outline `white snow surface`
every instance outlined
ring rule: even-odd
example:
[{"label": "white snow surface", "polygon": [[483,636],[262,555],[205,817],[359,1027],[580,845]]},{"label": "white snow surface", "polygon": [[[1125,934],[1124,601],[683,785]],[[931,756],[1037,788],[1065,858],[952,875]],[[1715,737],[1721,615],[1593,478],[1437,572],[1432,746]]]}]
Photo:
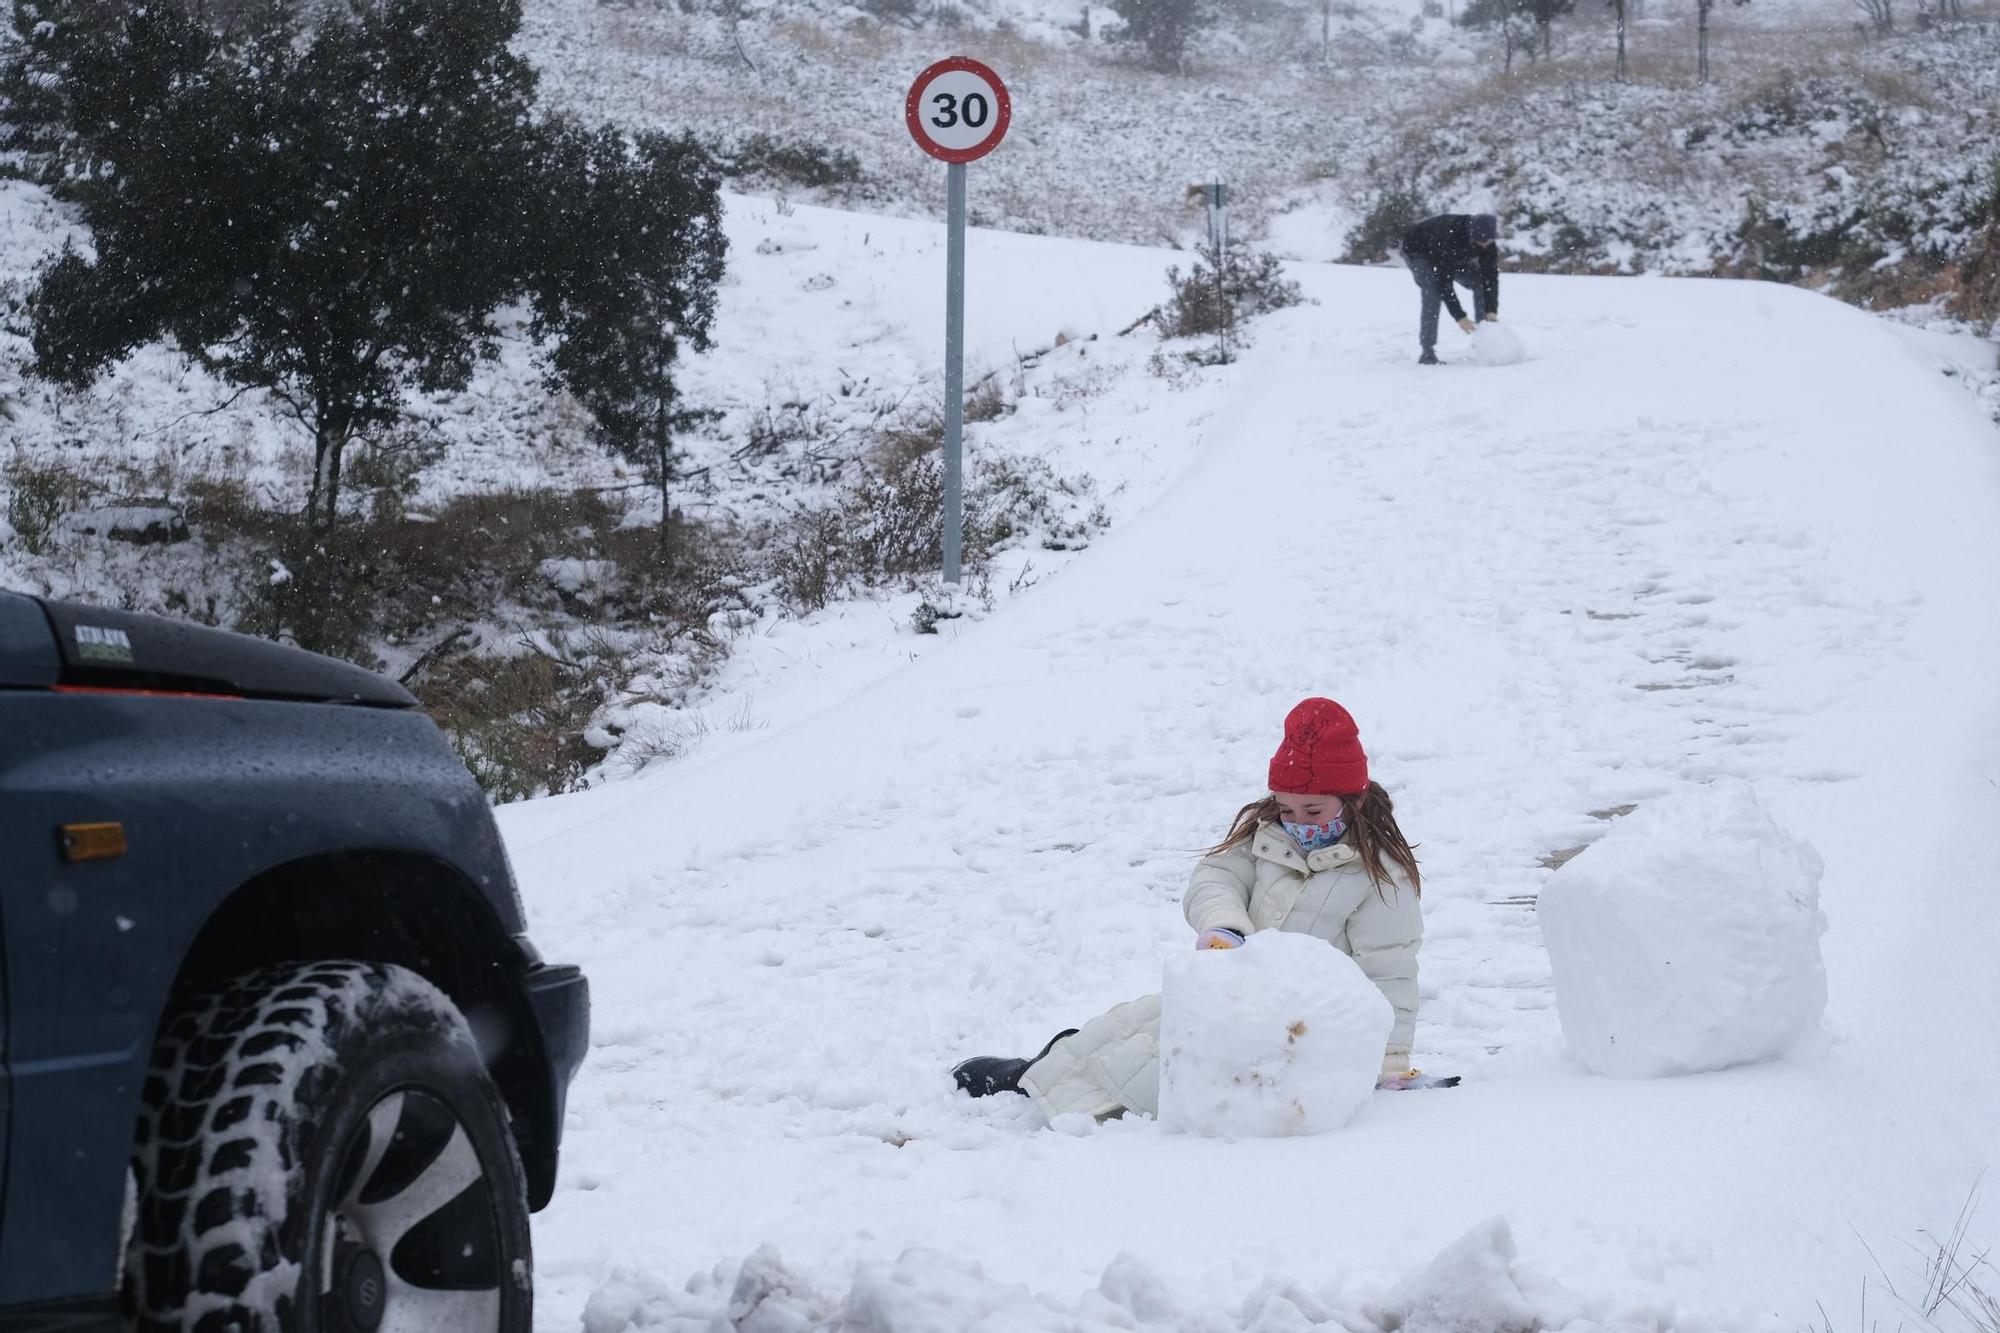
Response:
[{"label": "white snow surface", "polygon": [[1161,1001],[1160,1123],[1168,1129],[1206,1136],[1278,1136],[1319,1134],[1341,1128],[1370,1104],[1395,1015],[1387,1000],[1350,957],[1313,936],[1265,930],[1235,949],[1195,951],[1173,957],[1165,969]]},{"label": "white snow surface", "polygon": [[1812,846],[1776,826],[1747,782],[1723,777],[1712,786],[1647,803],[1556,873],[1541,894],[1537,913],[1552,972],[1559,1017],[1569,1052],[1595,1074],[1647,1078],[1716,1070],[1779,1057],[1817,1030],[1828,994],[1819,942],[1827,923],[1818,903],[1823,860]]},{"label": "white snow surface", "polygon": [[[1854,1328],[1883,1309],[1885,1280],[1919,1289],[1922,1233],[1945,1231],[2000,1146],[2000,1013],[1990,986],[2000,915],[1988,844],[1999,821],[2000,435],[1917,334],[1803,291],[1744,282],[1507,277],[1509,315],[1533,328],[1537,355],[1504,375],[1440,375],[1414,364],[1416,294],[1401,270],[1297,266],[1309,303],[1259,320],[1237,364],[1149,376],[1139,354],[1113,360],[1147,414],[1100,438],[1064,413],[1039,418],[1051,444],[1102,438],[1091,469],[1119,507],[1112,529],[991,609],[917,637],[902,618],[851,607],[748,639],[717,680],[719,716],[735,691],[755,720],[624,783],[499,811],[542,952],[586,966],[594,989],[593,1050],[571,1094],[559,1191],[535,1224],[541,1330],[662,1325],[682,1301],[725,1316],[740,1273],[780,1254],[802,1311],[914,1303],[897,1328],[1297,1328],[1373,1307],[1471,1230],[1503,1218],[1516,1258],[1487,1245],[1548,1328],[1725,1329]],[[1163,963],[1192,944],[1177,903],[1196,855],[1259,788],[1287,708],[1322,692],[1350,707],[1423,865],[1426,932],[1415,1062],[1464,1086],[1386,1094],[1341,1133],[1285,1139],[1193,1137],[1135,1118],[1050,1133],[1024,1098],[965,1099],[945,1072],[965,1055],[1032,1053],[1055,1031],[1156,986]],[[1824,855],[1826,1043],[1781,1061],[1662,1081],[1594,1078],[1566,1059],[1534,906],[1556,856],[1606,833],[1613,816],[1731,776],[1754,782],[1773,818]],[[1122,313],[1133,275],[1171,255],[975,232],[972,344],[1042,346],[1049,322],[1006,293],[1040,281]],[[865,221],[825,222],[816,261],[836,275],[858,260]],[[880,321],[935,332],[939,273]],[[1972,1214],[1968,1254],[1998,1239],[1991,1207]]]}]

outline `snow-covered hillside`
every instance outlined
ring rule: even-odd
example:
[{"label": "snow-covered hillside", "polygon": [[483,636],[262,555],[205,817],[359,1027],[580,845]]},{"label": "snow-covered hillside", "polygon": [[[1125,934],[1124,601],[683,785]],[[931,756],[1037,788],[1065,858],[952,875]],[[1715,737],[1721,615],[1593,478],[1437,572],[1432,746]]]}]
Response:
[{"label": "snow-covered hillside", "polygon": [[[2000,140],[2000,31],[1989,0],[1968,5],[1969,21],[1879,41],[1858,37],[1845,8],[1789,1],[1717,11],[1715,84],[1693,86],[1691,3],[1634,0],[1632,84],[1613,84],[1604,7],[1586,5],[1556,25],[1554,58],[1501,75],[1496,41],[1407,2],[1249,5],[1204,36],[1185,77],[1151,73],[1103,35],[1112,11],[1055,0],[981,0],[920,6],[903,20],[829,0],[645,6],[530,0],[517,47],[539,67],[548,106],[621,124],[691,130],[741,166],[760,155],[791,166],[741,174],[716,349],[681,372],[687,405],[717,414],[687,431],[674,502],[718,557],[714,578],[669,600],[650,584],[644,533],[659,499],[634,468],[598,448],[576,401],[546,392],[519,319],[464,395],[412,401],[408,428],[362,443],[353,510],[406,508],[437,540],[405,523],[367,540],[397,558],[387,582],[452,581],[411,556],[489,521],[487,510],[540,506],[535,539],[471,564],[496,570],[479,589],[421,587],[353,636],[347,651],[400,673],[448,644],[417,684],[462,740],[492,720],[456,712],[461,682],[540,645],[590,636],[606,649],[551,707],[510,712],[497,724],[558,757],[487,781],[498,791],[559,789],[636,766],[714,722],[690,712],[726,646],[770,629],[787,601],[771,587],[769,524],[829,500],[907,413],[936,433],[935,254],[910,240],[942,206],[942,171],[910,144],[897,112],[911,73],[949,49],[993,60],[1014,88],[1014,130],[972,176],[974,220],[1015,232],[1186,246],[1203,225],[1189,187],[1220,176],[1232,185],[1234,234],[1302,261],[1346,255],[1357,231],[1393,232],[1391,203],[1501,211],[1510,268],[1768,274],[1802,282],[1948,332],[1980,313],[1949,301],[1957,269],[1980,234]],[[272,561],[308,483],[300,433],[266,397],[233,393],[160,348],[145,348],[87,394],[58,393],[31,379],[24,302],[37,265],[77,233],[74,214],[35,184],[0,176],[0,447],[0,577],[7,585],[252,626],[270,621]],[[1186,254],[1133,260],[1119,286],[1086,308],[1060,272],[1005,288],[1009,308],[972,369],[1026,410],[976,427],[984,458],[1029,461],[1056,512],[1013,527],[1016,550],[1068,545],[1139,492],[1089,491],[1102,445],[1152,432],[1144,335],[1038,360],[1059,333],[1115,332],[1163,294],[1158,271]],[[1990,344],[1952,354],[1987,413],[2000,412],[2000,373]],[[187,538],[160,548],[106,536],[106,518],[145,510]],[[849,270],[816,253],[823,227],[870,238]],[[1092,426],[1045,429],[1041,416],[1088,402]],[[651,738],[599,764],[601,744],[637,731]],[[803,200],[869,210],[837,224]]]},{"label": "snow-covered hillside", "polygon": [[[1414,289],[1401,271],[1300,267],[1310,304],[1262,320],[1246,356],[1180,397],[1156,380],[1142,449],[1106,454],[1099,481],[1132,497],[1134,512],[1034,587],[929,641],[868,612],[823,612],[803,653],[778,638],[738,659],[743,717],[682,762],[600,790],[500,811],[543,951],[587,966],[596,996],[594,1048],[572,1097],[562,1188],[537,1225],[541,1329],[826,1328],[846,1301],[846,1329],[1381,1328],[1460,1282],[1462,1327],[1774,1329],[1871,1327],[1919,1287],[1925,1233],[1944,1235],[2000,1146],[1991,963],[2000,917],[1986,842],[2000,817],[2000,710],[1991,665],[2000,651],[2000,431],[1939,370],[1979,344],[1909,331],[1806,292],[1755,283],[1510,277],[1504,310],[1531,353],[1514,367],[1478,368],[1449,329],[1444,369],[1414,366]],[[1191,943],[1176,904],[1194,855],[1257,790],[1286,708],[1313,692],[1345,702],[1424,862],[1427,930],[1417,1062],[1467,1076],[1460,1089],[1382,1095],[1353,1127],[1315,1139],[1232,1142],[1173,1136],[1142,1120],[1050,1132],[1021,1099],[964,1100],[944,1071],[969,1053],[1029,1054],[1057,1029],[1158,985],[1164,960]],[[1532,901],[1553,864],[1623,812],[1721,774],[1752,780],[1774,816],[1825,856],[1827,1041],[1788,1062],[1662,1082],[1593,1079],[1564,1060]],[[1127,278],[1113,252],[1015,237],[1003,262],[1119,305]],[[1996,1238],[1989,1210],[1973,1217],[1967,1257]],[[1420,1271],[1467,1232],[1451,1275]]]},{"label": "snow-covered hillside", "polygon": [[521,43],[545,70],[551,99],[593,116],[687,130],[722,146],[753,136],[845,153],[856,173],[831,193],[872,210],[938,217],[943,191],[900,123],[901,98],[914,72],[956,50],[990,61],[1008,80],[1016,108],[1008,144],[978,169],[974,219],[1013,230],[1145,243],[1190,241],[1202,223],[1188,187],[1218,177],[1233,185],[1238,236],[1266,238],[1289,258],[1337,258],[1384,193],[1411,191],[1424,211],[1493,209],[1502,216],[1514,261],[1572,272],[1748,273],[1821,284],[1844,277],[1842,296],[1880,306],[1923,303],[1941,262],[1964,252],[2000,155],[2000,24],[1990,4],[1969,6],[1971,21],[1916,32],[1912,13],[1892,40],[1867,38],[1844,0],[1725,6],[1712,17],[1713,82],[1697,83],[1694,0],[1634,0],[1628,34],[1631,81],[1614,81],[1616,35],[1606,5],[1582,5],[1554,25],[1552,59],[1516,55],[1511,74],[1497,32],[1455,26],[1456,3],[1269,4],[1236,8],[1196,40],[1185,78],[1151,73],[1104,33],[1115,15],[1095,5],[1088,38],[1073,8],[1045,0],[993,0],[925,6],[912,25],[882,21],[846,4],[798,0],[650,8],[533,0]]}]

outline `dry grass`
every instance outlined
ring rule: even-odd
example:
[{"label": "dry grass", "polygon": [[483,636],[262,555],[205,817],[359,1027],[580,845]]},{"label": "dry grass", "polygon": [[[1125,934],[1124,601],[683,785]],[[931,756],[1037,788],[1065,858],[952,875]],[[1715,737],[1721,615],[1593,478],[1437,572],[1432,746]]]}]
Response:
[{"label": "dry grass", "polygon": [[945,428],[942,405],[929,401],[907,404],[892,417],[880,422],[875,428],[873,440],[867,450],[870,462],[884,475],[896,474],[912,463],[941,450],[944,442]]},{"label": "dry grass", "polygon": [[574,790],[603,753],[582,738],[595,712],[629,673],[629,655],[601,640],[587,645],[557,638],[548,646],[524,638],[517,654],[508,657],[468,656],[440,663],[419,688],[425,708],[446,732],[490,799],[508,801]]},{"label": "dry grass", "polygon": [[[1993,1263],[1990,1249],[1971,1250],[1969,1237],[1983,1170],[1948,1232],[1941,1235],[1920,1231],[1918,1240],[1907,1243],[1914,1261],[1900,1285],[1878,1258],[1875,1263],[1879,1277],[1877,1304],[1887,1304],[1899,1327],[1913,1333],[2000,1333],[2000,1268]],[[1870,1315],[1870,1283],[1864,1278],[1856,1327],[1863,1333],[1874,1333],[1881,1323]],[[1838,1333],[1834,1321],[1821,1304],[1819,1333]]]}]

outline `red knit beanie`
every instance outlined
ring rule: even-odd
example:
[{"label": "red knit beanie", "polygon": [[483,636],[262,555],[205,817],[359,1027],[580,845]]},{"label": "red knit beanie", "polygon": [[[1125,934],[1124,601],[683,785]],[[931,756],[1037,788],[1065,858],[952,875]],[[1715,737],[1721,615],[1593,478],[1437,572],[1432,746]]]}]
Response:
[{"label": "red knit beanie", "polygon": [[1314,697],[1302,701],[1285,717],[1284,739],[1269,766],[1269,789],[1275,793],[1310,795],[1349,795],[1364,791],[1368,784],[1367,759],[1358,738],[1358,728],[1347,710],[1330,699]]}]

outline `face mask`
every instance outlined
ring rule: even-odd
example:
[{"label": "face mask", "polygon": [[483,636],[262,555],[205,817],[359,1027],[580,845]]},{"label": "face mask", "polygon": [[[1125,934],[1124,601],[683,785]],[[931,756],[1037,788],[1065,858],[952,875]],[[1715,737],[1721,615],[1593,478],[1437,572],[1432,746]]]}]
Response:
[{"label": "face mask", "polygon": [[1336,817],[1330,821],[1319,824],[1300,824],[1289,821],[1281,821],[1286,832],[1308,853],[1334,845],[1346,831],[1347,823],[1344,817]]}]

